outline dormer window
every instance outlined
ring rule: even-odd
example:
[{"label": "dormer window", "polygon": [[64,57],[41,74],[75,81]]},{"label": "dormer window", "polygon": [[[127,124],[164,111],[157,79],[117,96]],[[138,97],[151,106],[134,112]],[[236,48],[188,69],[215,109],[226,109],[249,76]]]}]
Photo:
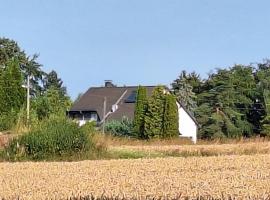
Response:
[{"label": "dormer window", "polygon": [[130,95],[125,99],[125,103],[135,103],[136,101],[137,91],[133,90],[135,91],[132,91]]}]

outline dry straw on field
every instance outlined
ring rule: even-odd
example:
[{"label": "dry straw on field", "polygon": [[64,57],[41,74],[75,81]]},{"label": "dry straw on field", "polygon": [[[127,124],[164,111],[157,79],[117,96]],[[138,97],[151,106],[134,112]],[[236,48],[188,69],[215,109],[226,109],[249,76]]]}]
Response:
[{"label": "dry straw on field", "polygon": [[266,154],[270,153],[270,142],[252,142],[248,143],[224,144],[199,145],[167,145],[163,146],[153,145],[146,145],[136,146],[132,145],[112,146],[108,147],[112,151],[125,151],[142,152],[151,154],[156,153],[159,155],[172,156],[181,156],[185,157],[194,156],[210,156],[233,155],[245,155],[262,154]]},{"label": "dry straw on field", "polygon": [[70,197],[93,195],[95,197],[105,197],[134,198],[141,199],[153,197],[157,198],[161,197],[169,199],[181,195],[181,198],[187,197],[194,198],[199,196],[224,199],[231,197],[238,199],[257,198],[265,199],[270,192],[270,155],[254,155],[252,156],[231,156],[209,157],[172,158],[150,159],[126,160],[91,161],[73,162],[72,163],[64,162],[48,162],[4,163],[0,163],[0,197],[7,199],[14,199],[19,197],[21,199],[66,199]]}]

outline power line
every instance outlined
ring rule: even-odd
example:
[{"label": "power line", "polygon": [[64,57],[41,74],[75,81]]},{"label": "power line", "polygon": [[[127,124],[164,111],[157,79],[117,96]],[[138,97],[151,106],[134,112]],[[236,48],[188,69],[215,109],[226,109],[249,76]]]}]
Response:
[{"label": "power line", "polygon": [[[239,110],[248,110],[261,111],[259,110],[263,111],[267,109],[261,109],[247,108],[234,108],[232,109]],[[222,107],[222,109],[225,108],[223,109],[229,108],[233,108],[231,107]]]}]

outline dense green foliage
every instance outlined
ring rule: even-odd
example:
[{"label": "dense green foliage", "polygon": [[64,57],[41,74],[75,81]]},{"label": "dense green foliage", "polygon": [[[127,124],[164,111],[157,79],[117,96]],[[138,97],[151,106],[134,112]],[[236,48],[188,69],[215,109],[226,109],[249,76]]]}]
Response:
[{"label": "dense green foliage", "polygon": [[63,86],[63,82],[58,76],[57,72],[53,70],[51,72],[46,75],[43,81],[44,89],[46,91],[52,88],[53,88],[58,91],[59,91],[59,94],[62,98],[63,97],[65,96],[67,92],[66,91],[66,87]]},{"label": "dense green foliage", "polygon": [[208,90],[200,94],[199,98],[202,98],[205,104],[208,104],[209,108],[213,108],[208,122],[204,125],[201,133],[203,137],[211,135],[215,137],[230,137],[249,136],[252,132],[252,124],[248,121],[247,116],[249,107],[252,105],[253,101],[254,90],[256,87],[255,81],[252,75],[252,68],[248,67],[240,66],[235,66],[229,70],[218,70],[217,74],[213,74],[206,82]]},{"label": "dense green foliage", "polygon": [[144,139],[161,138],[169,138],[173,137],[178,136],[178,112],[177,107],[176,100],[175,96],[169,93],[165,87],[161,86],[156,86],[151,96],[147,98],[146,90],[142,87],[138,88],[138,95],[135,110],[135,119],[133,131],[136,138]]},{"label": "dense green foliage", "polygon": [[157,86],[153,91],[152,95],[148,98],[146,88],[140,86],[137,91],[136,104],[135,106],[134,119],[133,123],[126,118],[123,118],[122,121],[111,121],[106,124],[105,130],[115,136],[123,136],[134,137],[140,139],[165,138],[171,138],[179,135],[178,125],[178,110],[176,102],[176,97],[168,92],[166,88],[162,86]]},{"label": "dense green foliage", "polygon": [[9,60],[14,59],[18,60],[22,74],[23,74],[23,78],[25,81],[28,75],[32,77],[30,81],[31,81],[32,89],[32,94],[34,94],[42,89],[40,85],[39,82],[41,82],[43,78],[46,73],[41,70],[42,65],[37,62],[38,55],[36,53],[32,56],[27,56],[25,52],[21,49],[15,41],[5,38],[0,38],[0,66],[5,67],[9,61]]},{"label": "dense green foliage", "polygon": [[26,110],[26,88],[21,87],[26,84],[28,75],[30,77],[31,111],[31,120],[35,121],[34,117],[38,118],[38,120],[49,118],[50,115],[58,114],[63,116],[71,104],[71,99],[66,95],[66,90],[61,79],[60,79],[55,71],[53,71],[48,74],[41,70],[42,65],[36,61],[38,57],[36,54],[31,57],[26,55],[24,51],[20,49],[18,45],[15,41],[5,38],[0,38],[0,116],[0,131],[13,129],[16,123],[18,125],[20,117],[20,122],[25,122],[25,120],[19,115],[22,109]]},{"label": "dense green foliage", "polygon": [[79,127],[76,123],[66,119],[66,118],[53,117],[43,121],[40,126],[35,128],[28,133],[22,135],[12,141],[6,150],[9,155],[11,159],[22,157],[28,157],[32,159],[40,159],[52,156],[61,156],[67,154],[72,154],[80,152],[89,150],[93,145],[89,136],[89,128]]},{"label": "dense green foliage", "polygon": [[26,98],[25,99],[26,93],[24,88],[22,88],[23,80],[22,74],[19,67],[19,63],[18,59],[14,58],[9,60],[8,60],[5,66],[1,69],[0,70],[0,100],[1,98],[0,105],[0,131],[2,130],[6,130],[11,129],[15,122],[16,122],[17,114],[24,103]]},{"label": "dense green foliage", "polygon": [[106,123],[105,128],[106,133],[109,133],[113,135],[114,136],[129,136],[127,137],[133,136],[133,125],[132,121],[128,120],[128,118],[123,117],[121,121],[110,121]]},{"label": "dense green foliage", "polygon": [[9,130],[14,127],[15,122],[16,124],[17,118],[17,112],[16,112],[13,110],[12,109],[9,113],[1,114],[0,115],[0,130]]},{"label": "dense green foliage", "polygon": [[182,105],[186,107],[189,111],[193,113],[197,106],[196,101],[196,96],[194,91],[193,93],[193,86],[194,84],[194,89],[196,84],[198,88],[198,77],[193,73],[189,75],[187,75],[186,71],[182,71],[182,72],[180,75],[172,84],[173,93],[175,94],[178,100],[179,101],[180,101]]},{"label": "dense green foliage", "polygon": [[160,86],[159,86],[154,89],[152,96],[148,99],[148,100],[146,112],[145,117],[145,122],[144,127],[145,127],[144,131],[144,135],[148,138],[160,138],[160,135],[161,137],[163,132],[164,106],[165,98],[164,91],[165,91],[164,87]]},{"label": "dense green foliage", "polygon": [[39,120],[46,118],[47,118],[52,115],[65,115],[65,113],[70,107],[72,103],[69,97],[65,95],[62,94],[62,91],[57,88],[53,86],[52,86],[46,90],[43,94],[36,97],[33,101],[33,106],[36,111]]},{"label": "dense green foliage", "polygon": [[[217,69],[216,72],[209,74],[208,78],[203,80],[194,72],[190,74],[182,72],[177,81],[181,83],[184,82],[188,89],[183,88],[183,92],[190,90],[190,86],[192,87],[192,91],[196,96],[194,99],[190,94],[190,100],[195,99],[197,107],[194,109],[194,113],[201,127],[199,133],[199,138],[218,138],[227,137],[231,138],[242,137],[249,137],[257,135],[269,135],[270,128],[269,124],[270,114],[268,110],[270,99],[269,90],[270,92],[270,69],[269,60],[264,63],[260,63],[255,65],[250,65],[246,66],[242,65],[236,65],[227,69]],[[179,94],[179,87],[176,87],[176,81],[172,85],[175,95]],[[189,108],[192,112],[193,107]]]},{"label": "dense green foliage", "polygon": [[25,91],[22,87],[23,80],[22,79],[22,75],[19,67],[19,63],[17,59],[13,58],[15,59],[8,60],[5,67],[0,71],[0,100],[1,98],[0,107],[0,112],[1,114],[10,112],[12,110],[17,111],[20,109],[24,102],[25,96]]},{"label": "dense green foliage", "polygon": [[270,61],[268,60],[267,59],[265,63],[258,64],[258,69],[256,75],[256,77],[258,81],[258,85],[257,87],[259,91],[259,94],[261,94],[260,98],[258,96],[259,102],[264,102],[264,112],[260,112],[262,120],[256,123],[261,123],[261,134],[264,136],[269,136],[270,134]]},{"label": "dense green foliage", "polygon": [[179,125],[178,121],[179,121],[178,113],[178,109],[175,96],[171,95],[166,95],[165,98],[164,114],[163,125],[163,137],[166,138],[170,138],[179,136]]},{"label": "dense green foliage", "polygon": [[145,87],[139,86],[137,92],[136,98],[136,102],[134,116],[133,128],[134,136],[138,138],[145,138],[144,134],[144,124],[145,116],[147,101],[147,92]]}]

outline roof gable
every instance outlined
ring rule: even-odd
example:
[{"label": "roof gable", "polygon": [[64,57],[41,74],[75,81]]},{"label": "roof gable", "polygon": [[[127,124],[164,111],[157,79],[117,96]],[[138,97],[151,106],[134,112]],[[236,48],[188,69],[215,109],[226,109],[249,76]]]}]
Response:
[{"label": "roof gable", "polygon": [[184,108],[183,109],[189,116],[194,122],[197,126],[200,126],[198,122],[192,113],[188,110],[187,109],[179,100],[176,101],[179,103],[180,107]]}]

